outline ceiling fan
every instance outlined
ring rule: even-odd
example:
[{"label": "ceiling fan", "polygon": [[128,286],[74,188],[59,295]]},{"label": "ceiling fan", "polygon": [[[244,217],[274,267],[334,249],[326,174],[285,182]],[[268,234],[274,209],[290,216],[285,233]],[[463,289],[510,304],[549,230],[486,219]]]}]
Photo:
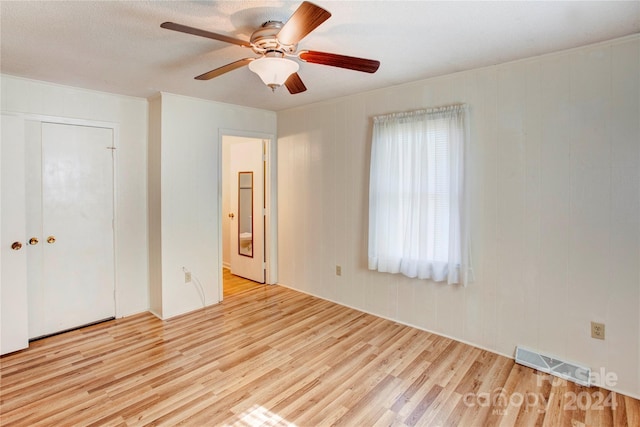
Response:
[{"label": "ceiling fan", "polygon": [[284,84],[291,94],[301,93],[307,90],[298,73],[299,63],[287,58],[298,58],[305,62],[331,66],[369,73],[375,73],[380,66],[380,61],[309,50],[297,51],[297,43],[330,17],[330,13],[317,5],[304,1],[285,24],[279,21],[267,21],[258,29],[252,33],[249,42],[236,38],[171,22],[165,22],[160,25],[163,28],[216,40],[238,45],[244,48],[249,48],[256,54],[261,56],[241,59],[210,71],[196,77],[197,80],[208,80],[244,66],[248,64],[250,70],[258,74],[265,84],[273,90]]}]

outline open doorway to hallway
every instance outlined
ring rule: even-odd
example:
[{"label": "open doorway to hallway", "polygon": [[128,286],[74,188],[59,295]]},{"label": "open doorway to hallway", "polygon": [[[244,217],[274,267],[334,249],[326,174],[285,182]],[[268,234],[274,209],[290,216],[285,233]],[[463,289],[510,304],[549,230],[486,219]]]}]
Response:
[{"label": "open doorway to hallway", "polygon": [[234,135],[225,133],[221,135],[221,168],[222,198],[221,209],[222,263],[223,267],[222,278],[222,298],[251,286],[270,282],[269,259],[274,256],[270,246],[272,226],[268,221],[273,221],[272,212],[271,171],[269,157],[272,140],[271,136]]}]

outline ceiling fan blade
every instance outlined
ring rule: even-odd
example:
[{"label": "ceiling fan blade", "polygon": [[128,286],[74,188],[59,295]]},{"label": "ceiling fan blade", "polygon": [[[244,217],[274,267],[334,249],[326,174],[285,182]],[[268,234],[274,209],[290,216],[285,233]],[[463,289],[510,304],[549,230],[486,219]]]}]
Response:
[{"label": "ceiling fan blade", "polygon": [[298,73],[293,73],[285,82],[284,84],[287,88],[290,94],[295,94],[303,92],[307,90]]},{"label": "ceiling fan blade", "polygon": [[331,16],[331,13],[320,7],[305,0],[298,8],[278,33],[277,38],[280,43],[284,45],[294,45],[297,43]]},{"label": "ceiling fan blade", "polygon": [[364,72],[371,73],[375,73],[378,69],[380,65],[380,61],[329,53],[314,51],[302,51],[299,55],[300,58],[306,62],[332,66]]},{"label": "ceiling fan blade", "polygon": [[248,64],[256,58],[245,58],[228,64],[198,76],[194,79],[201,80],[209,80],[216,77],[239,68]]},{"label": "ceiling fan blade", "polygon": [[251,47],[251,44],[247,41],[245,41],[228,36],[207,31],[171,22],[165,22],[161,24],[162,29],[163,28],[185,33],[203,37],[221,41],[234,44],[245,47]]}]

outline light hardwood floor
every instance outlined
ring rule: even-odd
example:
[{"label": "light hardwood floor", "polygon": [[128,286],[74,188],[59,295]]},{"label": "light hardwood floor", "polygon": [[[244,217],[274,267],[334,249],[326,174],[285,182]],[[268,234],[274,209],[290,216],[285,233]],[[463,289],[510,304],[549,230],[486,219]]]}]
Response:
[{"label": "light hardwood floor", "polygon": [[223,271],[223,295],[224,299],[247,290],[255,289],[255,288],[263,285],[231,274],[229,269],[224,268]]},{"label": "light hardwood floor", "polygon": [[163,322],[146,313],[97,325],[34,342],[30,348],[1,358],[1,381],[0,414],[2,426],[73,426],[175,425],[210,426],[225,425],[316,426],[331,425],[354,426],[418,425],[431,426],[640,426],[640,401],[602,389],[580,387],[515,364],[512,360],[452,340],[369,315],[278,286],[259,285],[225,274],[225,299],[221,304]]}]

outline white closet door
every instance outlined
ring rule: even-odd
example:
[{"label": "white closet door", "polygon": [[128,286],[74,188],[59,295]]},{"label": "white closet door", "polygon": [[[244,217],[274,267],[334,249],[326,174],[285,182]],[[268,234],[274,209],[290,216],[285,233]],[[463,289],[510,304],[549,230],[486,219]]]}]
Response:
[{"label": "white closet door", "polygon": [[25,236],[25,165],[24,148],[22,142],[24,138],[24,127],[23,120],[16,117],[1,115],[0,176],[1,191],[0,196],[1,213],[0,224],[0,321],[1,325],[0,336],[0,355],[28,347],[27,310],[27,290],[25,278],[27,273],[27,246]]},{"label": "white closet door", "polygon": [[[42,252],[42,269],[41,280],[31,283],[29,291],[30,333],[31,338],[58,332],[115,316],[115,294],[113,219],[114,208],[113,155],[113,129],[50,123],[42,123],[42,208],[41,212],[42,236],[40,248]],[[28,222],[38,222],[38,212],[28,218]]]}]

